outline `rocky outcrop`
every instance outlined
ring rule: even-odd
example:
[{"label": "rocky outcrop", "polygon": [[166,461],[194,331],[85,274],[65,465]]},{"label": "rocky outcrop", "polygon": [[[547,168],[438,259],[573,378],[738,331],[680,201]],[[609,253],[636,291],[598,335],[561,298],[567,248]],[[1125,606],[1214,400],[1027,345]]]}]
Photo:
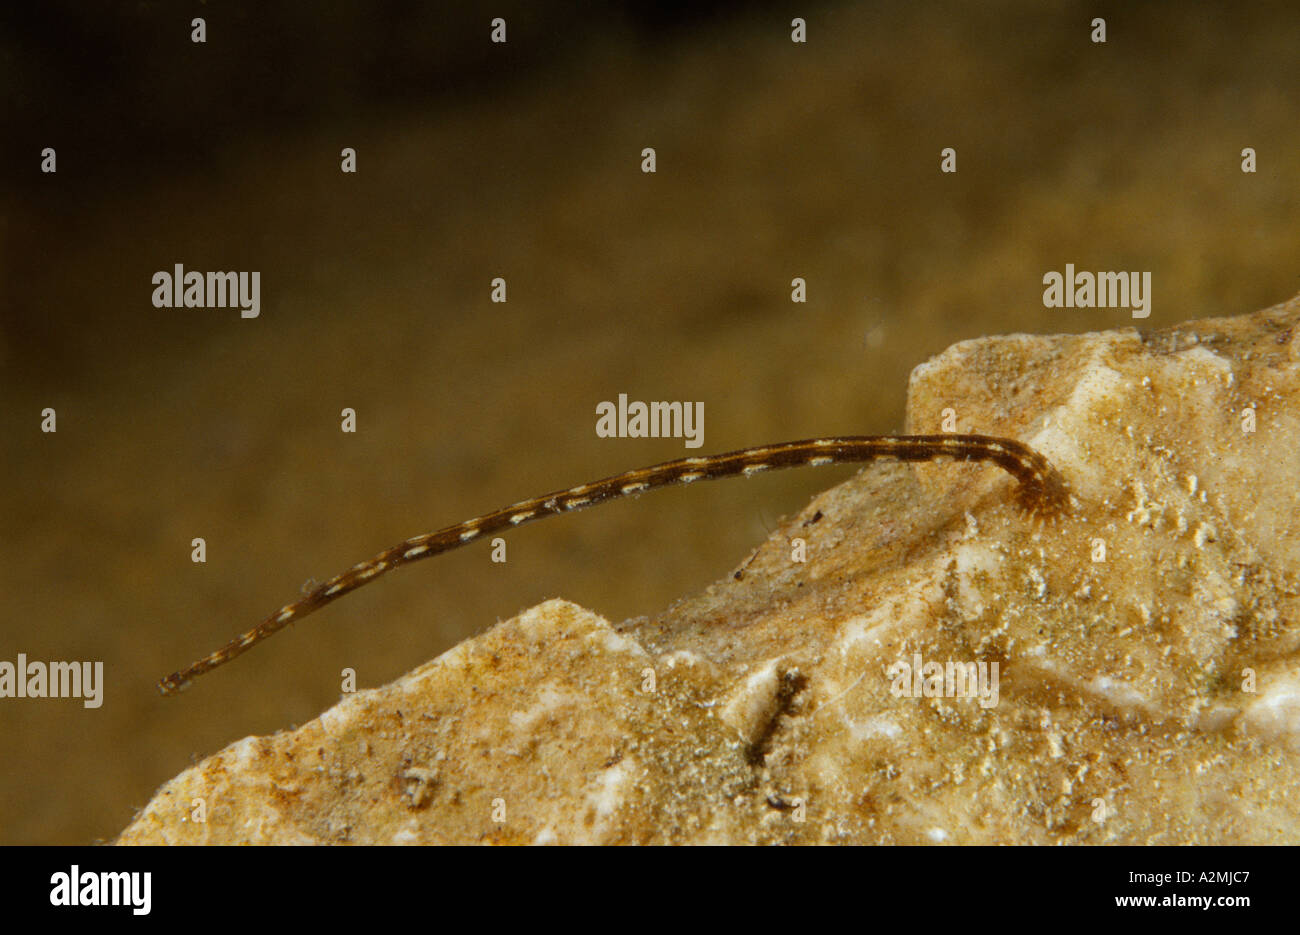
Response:
[{"label": "rocky outcrop", "polygon": [[657,842],[1258,843],[1300,839],[1300,493],[1300,300],[1249,316],[1194,322],[1151,334],[1130,329],[1077,336],[1004,336],[959,343],[912,373],[908,431],[955,430],[1013,437],[1036,447],[1064,474],[1074,498],[1071,508],[1048,518],[1026,515],[1010,496],[1015,483],[993,467],[958,464],[875,466],[820,496],[773,534],[735,574],[655,617],[614,624],[568,602],[548,601],[467,641],[388,686],[351,695],[300,730],[238,742],[169,781],[120,837],[118,843],[653,843]]}]

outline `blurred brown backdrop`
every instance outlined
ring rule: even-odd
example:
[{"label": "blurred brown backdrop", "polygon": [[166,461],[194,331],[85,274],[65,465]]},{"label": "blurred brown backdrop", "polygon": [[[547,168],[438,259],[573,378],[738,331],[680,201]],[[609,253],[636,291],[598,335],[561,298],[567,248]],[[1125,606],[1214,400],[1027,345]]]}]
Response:
[{"label": "blurred brown backdrop", "polygon": [[[105,661],[105,704],[0,699],[0,843],[84,842],[113,836],[165,778],[232,740],[306,721],[338,698],[340,668],[354,666],[364,687],[387,681],[495,621],[550,596],[565,596],[615,619],[652,612],[732,569],[783,515],[852,469],[787,474],[665,492],[517,530],[506,566],[490,564],[486,543],[399,572],[312,617],[172,700],[157,696],[154,680],[215,647],[318,581],[400,540],[531,495],[687,453],[680,441],[596,439],[595,404],[618,397],[705,402],[705,452],[826,433],[872,433],[901,427],[908,370],[954,341],[990,333],[1098,330],[1135,324],[1126,311],[1043,309],[1041,275],[1065,267],[1152,271],[1154,326],[1265,307],[1300,291],[1297,179],[1300,16],[1293,4],[989,4],[616,6],[595,16],[578,4],[495,3],[480,13],[398,1],[263,11],[259,4],[111,4],[91,13],[68,1],[9,9],[0,40],[0,86],[5,90],[0,217],[0,371],[4,484],[0,484],[0,657]],[[261,270],[262,317],[245,322],[235,310],[153,309],[151,275],[178,262],[193,270]],[[508,44],[488,43],[490,17],[508,19]],[[42,147],[58,149],[58,174],[37,171]],[[358,150],[358,175],[339,173],[342,147]],[[791,16],[808,20],[808,44],[790,43]],[[207,18],[207,44],[189,42],[191,16]],[[957,148],[957,174],[938,173],[942,147]],[[494,276],[509,281],[508,304],[488,302]],[[792,277],[808,279],[808,304],[790,303]],[[40,434],[39,412],[57,408],[58,434]],[[338,431],[343,406],[357,409],[358,434]],[[1093,16],[1107,18],[1107,44],[1088,41]],[[644,146],[657,148],[658,174],[639,171]],[[208,563],[190,562],[192,537],[207,538]],[[1259,173],[1242,174],[1239,152],[1257,149]]]}]

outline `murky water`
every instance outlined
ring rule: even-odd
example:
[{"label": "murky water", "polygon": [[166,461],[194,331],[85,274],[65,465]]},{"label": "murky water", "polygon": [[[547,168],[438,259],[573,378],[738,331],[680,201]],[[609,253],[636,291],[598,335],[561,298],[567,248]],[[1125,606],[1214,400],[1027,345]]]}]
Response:
[{"label": "murky water", "polygon": [[[102,153],[65,149],[51,178],[22,165],[0,204],[3,418],[0,659],[103,660],[104,703],[0,698],[0,842],[80,842],[113,836],[165,778],[232,740],[306,721],[336,699],[345,666],[367,687],[393,678],[486,626],[550,596],[564,596],[615,619],[652,612],[736,567],[782,516],[853,469],[799,472],[667,491],[523,528],[507,536],[508,562],[492,563],[487,542],[398,572],[332,606],[170,700],[157,696],[155,679],[209,651],[318,582],[401,540],[538,493],[689,453],[682,439],[597,438],[597,404],[619,399],[703,402],[703,453],[814,435],[901,429],[909,369],[958,339],[1009,331],[1089,331],[1251,311],[1296,293],[1298,126],[1285,96],[1296,86],[1300,18],[1159,6],[1109,22],[1105,45],[1089,41],[1090,10],[1009,3],[975,12],[958,3],[879,11],[810,6],[807,44],[792,44],[786,13],[727,14],[651,35],[599,26],[562,41],[534,23],[511,34],[501,76],[479,55],[443,67],[471,77],[437,95],[359,95],[245,122],[227,100],[203,161],[130,149],[111,173]],[[1044,309],[1042,276],[1066,266],[1152,273],[1151,317],[1138,323],[1123,309]],[[260,316],[244,320],[236,309],[154,308],[150,277],[179,263],[192,270],[260,270]],[[190,107],[202,122],[204,88],[162,76],[135,106],[137,143],[153,108]],[[341,148],[357,150],[357,174],[340,172]],[[1258,150],[1258,172],[1240,171],[1244,147]],[[944,147],[955,148],[957,173],[939,172]],[[57,411],[57,433],[39,431],[44,408]],[[506,280],[506,303],[491,302],[493,278]],[[790,301],[795,277],[806,280],[806,303]],[[206,540],[206,563],[190,561],[195,537]],[[345,407],[356,411],[356,433],[340,431]],[[642,172],[644,148],[655,148],[656,172]],[[564,44],[532,57],[525,42]],[[399,51],[419,57],[418,33]]]}]

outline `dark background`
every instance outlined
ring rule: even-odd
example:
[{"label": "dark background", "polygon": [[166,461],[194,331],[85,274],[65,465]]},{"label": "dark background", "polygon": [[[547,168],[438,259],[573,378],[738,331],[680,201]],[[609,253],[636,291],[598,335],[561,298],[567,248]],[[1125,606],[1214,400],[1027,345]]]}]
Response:
[{"label": "dark background", "polygon": [[[486,542],[399,572],[343,600],[169,700],[153,683],[293,599],[308,579],[322,580],[398,541],[535,494],[673,457],[822,434],[901,429],[909,369],[957,340],[1012,331],[1081,332],[1254,311],[1300,292],[1297,180],[1300,13],[1293,4],[664,4],[494,3],[481,10],[411,2],[306,4],[10,3],[0,33],[0,659],[104,660],[105,705],[88,711],[76,700],[0,699],[0,843],[69,843],[111,838],[163,780],[233,740],[306,722],[338,698],[340,668],[355,667],[362,687],[379,685],[544,597],[565,596],[616,620],[654,611],[736,567],[782,516],[853,469],[799,472],[658,493],[510,533],[508,564],[491,565]],[[1151,271],[1154,312],[1142,323],[1123,310],[1044,310],[1042,275],[1069,262],[1082,269]],[[692,453],[678,440],[597,439],[594,406],[622,392],[638,400],[703,400],[706,445]],[[151,275],[178,262],[193,270],[261,270],[262,317],[243,321],[235,309],[153,309]],[[491,17],[507,18],[508,44],[488,42]],[[508,279],[509,303],[488,302],[492,277]],[[939,174],[942,147],[958,149],[958,173]],[[791,17],[808,20],[808,44],[789,42]],[[343,146],[358,150],[358,174],[338,171]],[[343,406],[358,410],[358,434],[338,431]],[[58,150],[58,174],[38,171],[44,146]],[[1089,42],[1092,17],[1107,18],[1108,43]],[[792,277],[808,279],[808,303],[790,303]],[[39,432],[45,406],[58,409],[58,434]],[[658,174],[639,171],[644,146],[657,148]],[[1258,174],[1239,171],[1244,146],[1258,150]],[[192,17],[207,19],[207,44],[190,43]],[[208,540],[207,564],[190,562],[192,537]]]}]

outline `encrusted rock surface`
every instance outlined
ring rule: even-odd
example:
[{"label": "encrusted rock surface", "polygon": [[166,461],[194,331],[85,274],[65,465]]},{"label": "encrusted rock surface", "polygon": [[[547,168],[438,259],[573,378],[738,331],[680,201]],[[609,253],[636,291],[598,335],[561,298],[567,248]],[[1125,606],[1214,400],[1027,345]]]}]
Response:
[{"label": "encrusted rock surface", "polygon": [[[1300,839],[1300,336],[1300,299],[1253,315],[1200,321],[1149,334],[1130,329],[1076,336],[1005,336],[961,343],[913,371],[908,431],[937,432],[950,408],[958,430],[1016,437],[1038,448],[1063,472],[1076,498],[1072,510],[1047,520],[1022,515],[1008,495],[1013,482],[995,468],[976,465],[871,466],[785,523],[737,574],[653,617],[617,624],[563,601],[549,601],[470,639],[387,687],[355,693],[299,730],[239,741],[169,781],[119,838],[120,843],[732,842],[1077,843],[1293,842]],[[980,697],[914,696],[892,666],[919,658],[925,663],[998,664],[997,691]],[[190,820],[201,797],[206,821]]]}]

